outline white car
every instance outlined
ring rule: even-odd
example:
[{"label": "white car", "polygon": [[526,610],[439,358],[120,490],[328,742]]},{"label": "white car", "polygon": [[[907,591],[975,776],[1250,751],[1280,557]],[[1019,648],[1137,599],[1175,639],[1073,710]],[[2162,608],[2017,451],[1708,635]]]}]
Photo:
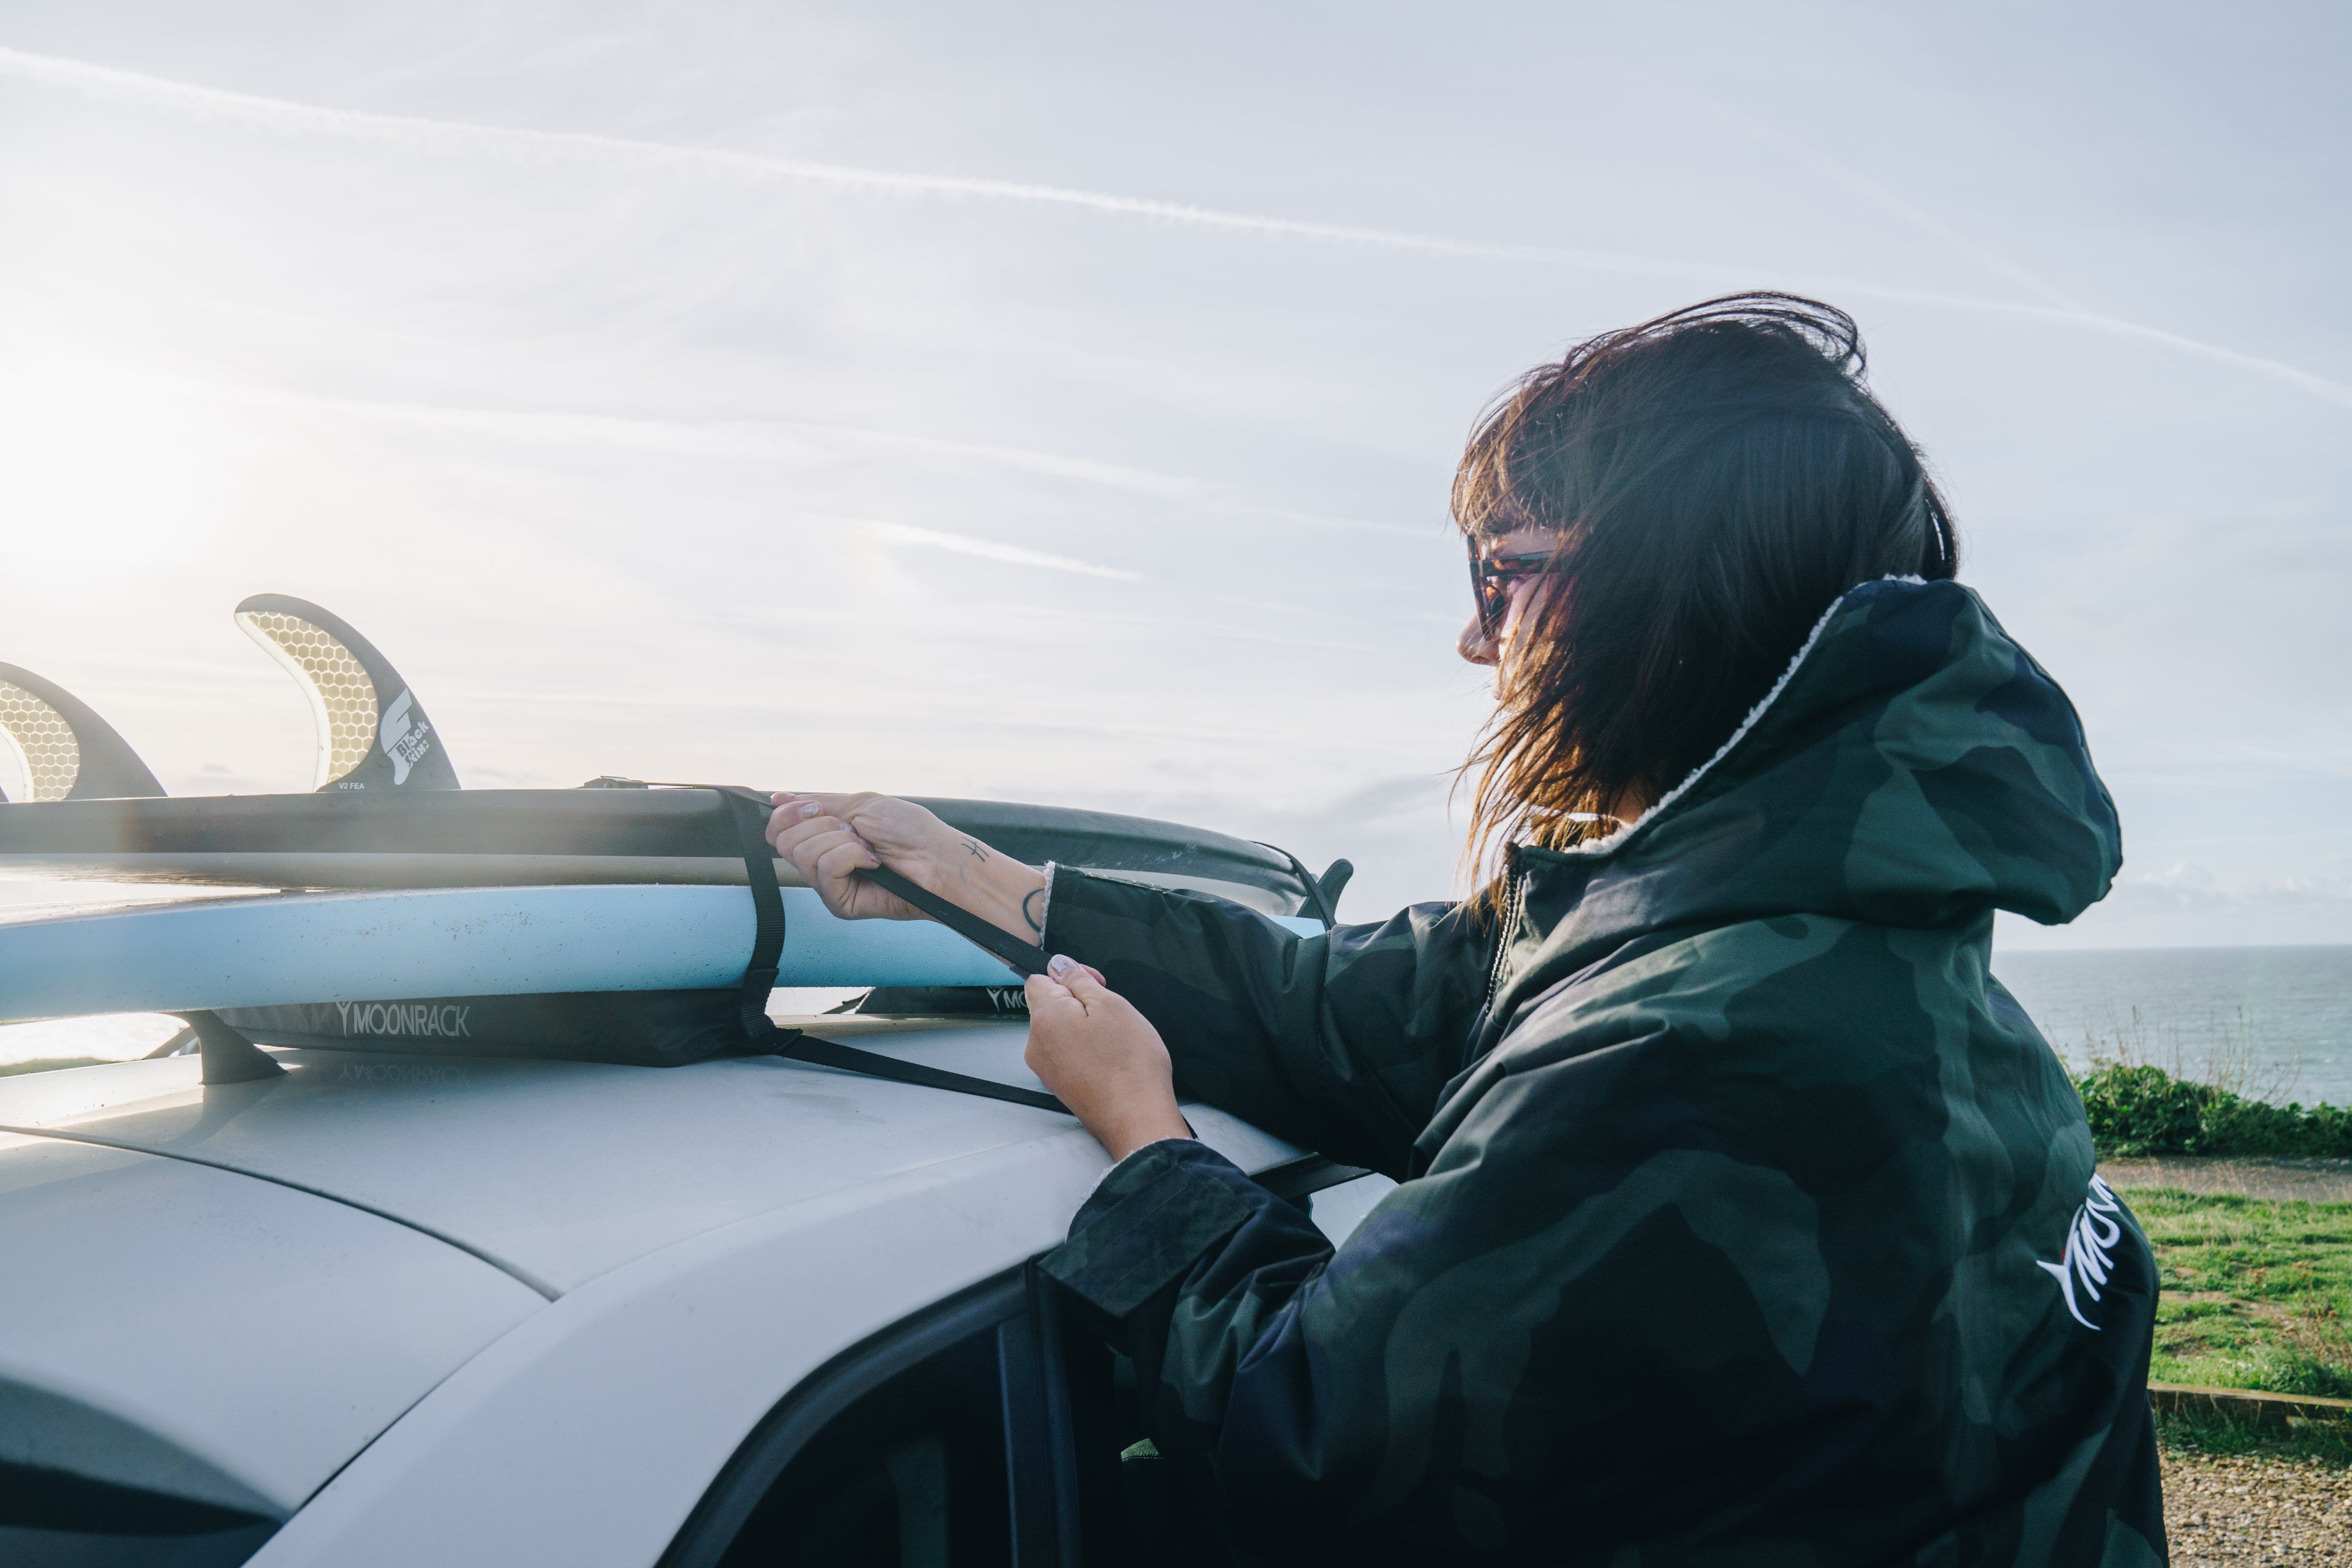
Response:
[{"label": "white car", "polygon": [[[1162,1561],[1179,1537],[1158,1517],[1153,1464],[1109,1352],[1064,1322],[1028,1261],[1055,1245],[1108,1163],[1101,1148],[1066,1115],[762,1057],[668,1068],[289,1049],[282,1078],[205,1087],[194,1055],[0,1079],[0,1561],[14,1564],[504,1565],[1095,1563]],[[1029,1088],[1020,1018],[846,1016],[792,1021],[865,1047]],[[1187,1108],[1202,1138],[1287,1195],[1357,1177],[1213,1110]],[[1339,1229],[1388,1184],[1374,1177],[1324,1194],[1326,1228]]]}]

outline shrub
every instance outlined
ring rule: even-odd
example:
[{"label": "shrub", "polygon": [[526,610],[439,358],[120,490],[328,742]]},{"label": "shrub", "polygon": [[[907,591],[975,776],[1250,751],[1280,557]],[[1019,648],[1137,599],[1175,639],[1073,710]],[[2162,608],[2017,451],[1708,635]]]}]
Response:
[{"label": "shrub", "polygon": [[2352,1157],[2352,1110],[2322,1104],[2307,1111],[2295,1103],[2282,1107],[2241,1096],[2228,1089],[2184,1080],[2154,1065],[2108,1061],[2074,1079],[2101,1157],[2159,1154],[2257,1155]]},{"label": "shrub", "polygon": [[2179,1080],[2155,1066],[2107,1063],[2075,1079],[2101,1156],[2190,1152],[2200,1141],[2205,1111],[2216,1090]]},{"label": "shrub", "polygon": [[0,1064],[0,1076],[38,1072],[106,1064],[110,1058],[79,1057],[74,1058],[37,1058],[13,1063]]}]

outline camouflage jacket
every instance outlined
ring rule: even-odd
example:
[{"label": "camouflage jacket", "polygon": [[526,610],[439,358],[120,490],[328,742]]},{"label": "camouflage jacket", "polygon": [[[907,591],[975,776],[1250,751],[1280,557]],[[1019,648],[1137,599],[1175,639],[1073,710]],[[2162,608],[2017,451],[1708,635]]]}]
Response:
[{"label": "camouflage jacket", "polygon": [[1161,1028],[1186,1090],[1297,1142],[1402,1181],[1335,1254],[1307,1218],[1197,1142],[1153,1144],[1113,1171],[1043,1265],[1133,1360],[1156,1446],[1203,1480],[1234,1551],[1252,1561],[1560,1562],[1601,1564],[2149,1564],[2164,1561],[2158,1473],[2145,1383],[2158,1284],[2137,1223],[2098,1181],[2082,1106],[2049,1046],[1987,969],[1994,909],[2063,922],[2104,894],[2121,860],[2118,825],[2068,700],[1963,586],[1885,581],[1854,588],[1832,607],[1780,685],[1721,752],[1632,829],[1574,853],[1522,849],[1499,923],[1442,904],[1301,940],[1230,904],[1063,870],[1053,883],[1047,945],[1095,963]]}]

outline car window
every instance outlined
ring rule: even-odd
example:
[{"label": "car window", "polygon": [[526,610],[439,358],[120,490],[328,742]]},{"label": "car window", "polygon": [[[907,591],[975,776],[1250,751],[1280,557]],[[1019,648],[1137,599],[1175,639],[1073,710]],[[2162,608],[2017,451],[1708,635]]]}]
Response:
[{"label": "car window", "polygon": [[[1055,1349],[1052,1374],[1057,1438],[1066,1446],[1066,1487],[1087,1568],[1213,1568],[1234,1562],[1215,1522],[1213,1478],[1159,1452],[1145,1429],[1133,1364],[1084,1324],[1081,1313],[1059,1289],[1047,1289],[1037,1298],[1043,1334]],[[1259,1175],[1263,1184],[1307,1210],[1336,1245],[1342,1244],[1366,1214],[1397,1184],[1387,1177],[1364,1173],[1318,1157]]]},{"label": "car window", "polygon": [[[1231,1562],[1217,1531],[1206,1477],[1180,1473],[1177,1462],[1159,1456],[1144,1430],[1132,1366],[1081,1323],[1061,1289],[1027,1268],[976,1286],[846,1352],[787,1395],[739,1449],[666,1552],[661,1568],[743,1568],[788,1563],[814,1568],[1156,1568],[1161,1564],[1207,1568]],[[1270,1174],[1267,1184],[1316,1215],[1338,1240],[1391,1184],[1383,1178],[1314,1189],[1358,1173],[1317,1159]]]},{"label": "car window", "polygon": [[1066,1417],[1070,1433],[1078,1528],[1087,1568],[1219,1568],[1233,1562],[1214,1525],[1206,1476],[1180,1474],[1176,1461],[1161,1457],[1145,1434],[1132,1363],[1065,1315],[1059,1333]]},{"label": "car window", "polygon": [[1066,1473],[1067,1429],[1055,1399],[1061,1363],[1047,1352],[1052,1309],[1038,1310],[1031,1271],[1022,1268],[974,1285],[845,1351],[787,1393],[738,1448],[664,1553],[660,1568],[738,1568],[783,1563],[817,1568],[1076,1568],[1077,1531]]},{"label": "car window", "polygon": [[813,1435],[767,1489],[720,1559],[722,1568],[761,1568],[789,1563],[795,1568],[984,1568],[1009,1563],[1011,1538],[1003,1420],[994,1334],[984,1331],[936,1353],[856,1400]]}]

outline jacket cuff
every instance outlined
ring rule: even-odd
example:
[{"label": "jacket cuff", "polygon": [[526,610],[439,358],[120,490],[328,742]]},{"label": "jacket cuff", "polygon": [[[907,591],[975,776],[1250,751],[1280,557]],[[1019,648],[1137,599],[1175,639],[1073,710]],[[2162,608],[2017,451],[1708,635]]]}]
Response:
[{"label": "jacket cuff", "polygon": [[1190,1133],[1183,1135],[1172,1135],[1140,1145],[1123,1159],[1104,1172],[1096,1184],[1097,1190],[1109,1182],[1118,1172],[1150,1150],[1164,1142],[1186,1141],[1197,1136]]},{"label": "jacket cuff", "polygon": [[1038,898],[1037,909],[1033,912],[1024,904],[1024,915],[1033,918],[1037,943],[1042,947],[1046,928],[1050,921],[1052,891],[1058,868],[1055,861],[1048,859],[1043,864],[1042,870],[1045,884],[1041,897],[1034,892],[1031,897]]},{"label": "jacket cuff", "polygon": [[1106,1313],[1122,1319],[1186,1275],[1201,1258],[1247,1221],[1253,1210],[1237,1187],[1249,1180],[1238,1168],[1202,1142],[1171,1138],[1148,1145],[1114,1168],[1075,1217],[1068,1239],[1041,1260],[1042,1270]]},{"label": "jacket cuff", "polygon": [[[1037,940],[1038,945],[1049,953],[1062,952],[1068,944],[1065,939],[1071,921],[1070,916],[1078,913],[1075,904],[1083,900],[1086,874],[1076,869],[1049,862],[1045,868],[1046,895],[1040,911],[1041,929]],[[1061,931],[1057,932],[1055,920],[1061,914]]]}]

